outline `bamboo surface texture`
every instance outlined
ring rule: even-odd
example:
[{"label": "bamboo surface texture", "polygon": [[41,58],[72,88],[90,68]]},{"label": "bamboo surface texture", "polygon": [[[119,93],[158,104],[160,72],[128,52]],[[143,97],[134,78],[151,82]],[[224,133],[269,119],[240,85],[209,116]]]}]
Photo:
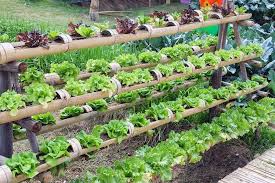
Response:
[{"label": "bamboo surface texture", "polygon": [[0,64],[4,64],[12,61],[17,60],[32,58],[40,56],[48,55],[67,52],[67,51],[76,50],[84,48],[92,48],[102,46],[112,45],[132,41],[141,40],[180,33],[191,31],[198,28],[207,27],[213,25],[217,25],[241,21],[251,18],[252,14],[243,14],[241,15],[232,16],[228,17],[225,17],[221,19],[211,19],[206,21],[190,24],[178,26],[173,26],[161,28],[155,28],[150,32],[143,30],[138,30],[136,34],[118,34],[108,37],[95,37],[86,39],[74,40],[65,44],[61,43],[54,42],[50,44],[48,49],[40,47],[33,48],[17,47],[13,47],[13,45],[9,43],[0,43]]},{"label": "bamboo surface texture", "polygon": [[[235,99],[241,96],[245,96],[246,95],[254,92],[263,88],[267,86],[267,84],[262,84],[264,85],[261,85],[256,88],[238,92],[238,93],[227,100],[217,100],[212,103],[212,104],[208,105],[203,108],[196,108],[186,109],[182,114],[183,117],[187,117],[204,111],[214,107]],[[116,139],[109,139],[111,140],[107,140],[104,142],[102,144],[99,148],[89,148],[81,149],[80,152],[73,152],[70,157],[64,157],[57,160],[57,164],[56,166],[65,162],[71,161],[82,155],[84,155],[97,150],[117,143]],[[174,115],[168,119],[160,120],[152,122],[148,125],[143,127],[137,128],[135,128],[133,134],[128,135],[124,140],[129,139],[135,136],[139,135],[148,131],[169,123],[174,121],[175,119],[175,115]],[[52,168],[53,167],[45,163],[37,167],[37,171],[40,173],[44,172]],[[23,181],[27,179],[29,179],[24,175],[20,175],[18,176],[13,178],[13,182],[15,183]]]},{"label": "bamboo surface texture", "polygon": [[[41,105],[36,105],[28,106],[22,109],[19,109],[17,115],[15,116],[11,116],[9,111],[1,112],[0,115],[0,124],[2,124],[15,121],[38,114],[49,112],[51,112],[59,110],[68,106],[76,105],[80,105],[84,104],[89,101],[104,98],[109,97],[113,94],[109,92],[93,92],[95,93],[91,93],[79,96],[73,97],[70,98],[65,100],[59,99],[53,101],[49,103],[48,104],[47,108],[46,108]],[[191,74],[180,73],[182,74],[175,74],[171,76],[167,77],[160,78],[160,80],[154,80],[150,82],[135,85],[126,87],[122,87],[116,94],[127,92],[150,86],[151,86],[164,82],[166,82],[190,76],[194,74],[196,74],[217,69],[217,67],[212,66],[208,66],[202,69],[198,69],[194,70]],[[238,59],[233,59],[228,61],[224,61],[220,63],[218,67],[222,67],[234,64],[248,61],[253,59],[257,57],[256,55],[248,55],[250,56],[245,56],[242,60]]]}]

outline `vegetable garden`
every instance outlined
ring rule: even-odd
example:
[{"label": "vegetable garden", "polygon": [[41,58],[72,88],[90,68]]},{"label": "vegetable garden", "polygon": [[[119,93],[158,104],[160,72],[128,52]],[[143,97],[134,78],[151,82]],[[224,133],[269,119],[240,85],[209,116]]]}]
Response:
[{"label": "vegetable garden", "polygon": [[[129,18],[116,19],[116,29],[110,29],[107,23],[95,23],[91,25],[69,23],[67,33],[53,31],[45,35],[37,31],[21,33],[17,35],[18,42],[0,43],[0,113],[0,176],[0,183],[20,182],[36,177],[37,175],[74,160],[80,157],[146,133],[170,123],[179,122],[186,117],[209,110],[210,123],[205,123],[187,131],[171,132],[166,140],[152,147],[145,146],[136,151],[134,155],[117,161],[112,167],[99,167],[96,172],[77,179],[73,182],[121,183],[125,182],[167,182],[173,179],[173,168],[177,165],[193,164],[200,161],[204,153],[216,144],[239,138],[252,131],[256,131],[259,126],[267,126],[274,118],[275,99],[268,96],[267,92],[260,91],[269,85],[267,78],[259,75],[248,77],[246,65],[265,54],[262,46],[254,43],[242,44],[238,26],[251,26],[251,14],[246,12],[244,7],[234,7],[234,1],[223,1],[223,6],[214,5],[209,9],[194,10],[190,7],[180,12],[169,13],[156,11],[148,16],[139,16],[136,21]],[[59,64],[54,63],[49,67],[50,73],[41,72],[18,60],[66,52],[73,50],[118,44],[176,34],[190,31],[213,25],[219,25],[219,37],[207,36],[206,38],[163,48],[159,51],[145,50],[136,55],[131,53],[122,54],[111,60],[98,58],[87,61],[85,70],[81,71],[76,65],[66,61]],[[105,124],[95,124],[89,132],[79,129],[79,133],[70,139],[60,136],[39,141],[37,136],[103,115],[137,106],[149,101],[150,105],[145,109],[140,109],[123,119],[113,119]],[[30,151],[13,153],[13,142],[28,139],[31,147]],[[236,47],[229,49],[225,49],[228,27],[231,23],[233,27]],[[229,79],[225,68],[233,65],[239,66],[240,78],[235,80]],[[244,106],[230,107],[231,103],[240,98],[245,98],[250,101]],[[169,100],[164,98],[169,95]]]}]

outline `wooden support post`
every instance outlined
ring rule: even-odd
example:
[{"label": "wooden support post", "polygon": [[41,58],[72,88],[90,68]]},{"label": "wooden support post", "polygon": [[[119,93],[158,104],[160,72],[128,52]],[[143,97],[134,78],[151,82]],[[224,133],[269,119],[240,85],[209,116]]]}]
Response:
[{"label": "wooden support post", "polygon": [[97,21],[99,18],[99,0],[91,0],[89,15],[91,20],[93,21]]},{"label": "wooden support post", "polygon": [[36,135],[35,133],[29,130],[26,130],[27,137],[30,143],[31,148],[34,153],[38,153],[39,151],[39,147]]},{"label": "wooden support post", "polygon": [[25,128],[25,129],[30,131],[34,133],[38,133],[41,129],[42,128],[42,124],[35,121],[30,118],[28,118],[15,122],[23,128]]}]

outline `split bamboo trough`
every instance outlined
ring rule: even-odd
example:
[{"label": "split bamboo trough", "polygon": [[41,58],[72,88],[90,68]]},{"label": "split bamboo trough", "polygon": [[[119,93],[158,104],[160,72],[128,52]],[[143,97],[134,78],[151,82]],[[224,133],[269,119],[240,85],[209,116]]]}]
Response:
[{"label": "split bamboo trough", "polygon": [[[95,151],[99,149],[104,148],[117,143],[116,139],[105,140],[107,141],[103,142],[99,148],[87,148],[83,149],[77,139],[71,139],[69,141],[72,147],[73,151],[74,152],[71,152],[69,157],[64,157],[57,160],[56,166],[62,164],[62,163],[71,161],[81,156],[81,155],[85,155],[91,152]],[[195,108],[187,109],[183,112],[182,113],[183,118],[186,117],[196,114],[217,106],[245,95],[250,94],[267,86],[269,84],[267,83],[264,84],[259,86],[255,88],[246,90],[247,91],[241,91],[236,94],[235,95],[230,97],[230,99],[226,100],[217,100],[213,102],[213,103],[202,108]],[[129,139],[135,136],[137,136],[146,132],[172,122],[175,121],[176,118],[174,114],[171,114],[168,119],[160,120],[152,122],[148,125],[143,127],[133,129],[132,133],[125,137],[124,140]],[[29,179],[24,175],[19,175],[15,177],[0,177],[0,182],[8,183],[13,182],[11,183],[16,183],[21,182],[27,179]],[[38,172],[41,173],[53,168],[53,167],[45,163],[38,166],[37,169]],[[9,169],[6,165],[0,167],[0,171],[6,171],[3,173],[10,176],[12,175]],[[2,173],[4,172],[0,172],[0,174]]]},{"label": "split bamboo trough", "polygon": [[[26,48],[21,46],[17,47],[15,45],[17,44],[7,43],[0,43],[0,64],[4,64],[16,60],[26,59],[35,57],[48,55],[67,52],[68,51],[76,50],[86,48],[92,48],[101,46],[105,46],[123,43],[131,41],[141,40],[153,38],[180,33],[191,31],[199,28],[206,27],[213,25],[217,25],[236,22],[243,21],[251,18],[252,14],[243,14],[223,18],[219,19],[212,19],[205,21],[184,25],[177,25],[161,28],[155,28],[150,31],[142,30],[138,30],[136,34],[112,34],[108,37],[101,36],[85,39],[76,40],[68,39],[62,43],[58,42],[54,42],[49,45],[49,48],[38,47],[34,48]],[[112,30],[111,32],[117,32]],[[66,35],[65,37],[71,37]]]},{"label": "split bamboo trough", "polygon": [[34,115],[49,112],[57,111],[68,106],[77,105],[81,105],[91,100],[101,99],[122,93],[127,92],[151,86],[161,83],[170,81],[190,76],[194,74],[197,74],[217,69],[226,66],[238,63],[245,62],[257,58],[257,57],[254,53],[253,55],[245,56],[241,59],[234,59],[226,61],[222,61],[217,67],[213,66],[208,66],[204,68],[198,69],[193,70],[192,73],[187,74],[185,73],[181,73],[175,74],[171,76],[165,77],[161,77],[156,80],[146,83],[139,84],[131,86],[122,87],[117,84],[116,92],[112,93],[112,92],[101,91],[92,93],[85,94],[80,96],[72,97],[65,99],[57,99],[47,104],[47,107],[40,105],[36,105],[28,106],[22,109],[19,109],[16,116],[11,116],[9,111],[0,112],[0,124],[2,124],[20,120]]}]

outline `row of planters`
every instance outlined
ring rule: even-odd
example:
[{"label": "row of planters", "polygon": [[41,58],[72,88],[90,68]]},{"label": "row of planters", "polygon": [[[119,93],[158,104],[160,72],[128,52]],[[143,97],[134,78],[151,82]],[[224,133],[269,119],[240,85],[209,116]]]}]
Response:
[{"label": "row of planters", "polygon": [[[147,29],[147,30],[169,26],[176,26],[189,24],[197,22],[207,21],[211,18],[216,18],[220,19],[224,17],[233,16],[246,13],[245,8],[238,8],[234,11],[230,9],[224,9],[215,5],[211,8],[205,8],[201,10],[194,10],[190,8],[186,9],[181,12],[174,12],[170,14],[168,12],[164,12],[156,11],[147,16],[141,16],[134,20],[128,18],[122,19],[116,18],[116,32],[120,34],[126,34],[135,33],[137,29]],[[22,42],[24,46],[32,48],[40,46],[47,48],[49,43],[53,41],[58,41],[62,40],[66,42],[71,40],[87,38],[93,37],[113,35],[114,30],[109,30],[110,26],[110,22],[104,23],[95,23],[92,25],[88,25],[81,23],[75,24],[69,22],[67,32],[69,36],[59,32],[53,31],[46,34],[42,34],[37,31],[27,32],[18,34],[17,39]]]},{"label": "row of planters", "polygon": [[124,54],[117,57],[113,60],[95,59],[91,59],[87,61],[86,66],[86,70],[81,72],[75,65],[66,61],[58,64],[52,64],[50,70],[51,73],[45,74],[43,79],[43,72],[38,71],[34,68],[29,68],[28,71],[20,76],[20,81],[23,86],[28,85],[35,81],[39,82],[43,82],[45,81],[50,84],[62,84],[70,80],[82,79],[86,79],[90,77],[93,72],[104,74],[113,74],[117,72],[122,70],[127,71],[133,70],[137,68],[147,68],[156,66],[158,64],[179,61],[183,59],[187,59],[187,57],[192,55],[194,51],[209,50],[216,45],[218,41],[217,37],[209,36],[203,40],[199,40],[193,41],[187,44],[179,44],[173,47],[169,47],[158,52],[152,51],[146,51],[141,53],[136,56],[135,54]]},{"label": "row of planters", "polygon": [[[192,56],[188,57],[187,61],[176,61],[170,64],[158,64],[152,72],[148,69],[137,69],[131,72],[127,72],[123,71],[119,72],[112,78],[95,72],[90,78],[85,81],[72,81],[67,83],[62,91],[62,92],[66,94],[62,99],[57,99],[55,89],[51,86],[45,83],[41,82],[41,80],[34,82],[28,86],[24,87],[25,94],[19,94],[14,91],[8,91],[3,93],[0,97],[0,109],[3,113],[0,113],[1,121],[6,122],[22,117],[26,117],[41,113],[53,110],[57,110],[65,107],[69,105],[80,105],[85,103],[88,101],[103,98],[121,93],[154,85],[165,81],[169,81],[192,75],[195,73],[197,68],[201,68],[206,66],[210,66],[209,71],[218,68],[220,63],[230,62],[230,59],[242,61],[251,59],[253,58],[245,58],[250,55],[260,56],[262,53],[262,46],[251,44],[246,46],[242,46],[236,49],[228,50],[221,50],[216,52],[215,54],[211,53],[206,53],[201,56]],[[166,49],[164,47],[163,52],[169,52],[170,48]],[[28,110],[29,113],[22,113],[23,109]],[[30,107],[36,107],[34,109],[40,109],[36,111],[30,109]],[[18,110],[20,111],[19,114],[24,116],[18,116]],[[9,111],[11,112],[6,113],[3,111]],[[67,103],[63,103],[64,99]],[[179,47],[182,45],[176,45]]]},{"label": "row of planters", "polygon": [[[15,176],[22,174],[30,178],[36,175],[38,164],[42,163],[46,163],[50,166],[47,169],[55,166],[66,161],[71,160],[70,157],[75,158],[79,156],[95,150],[101,147],[106,141],[108,145],[121,142],[122,140],[138,134],[137,132],[142,128],[142,133],[155,128],[164,124],[163,120],[167,121],[166,123],[174,121],[178,121],[187,115],[184,112],[190,109],[196,108],[204,110],[209,106],[219,100],[224,99],[223,102],[227,101],[232,98],[240,96],[244,94],[243,92],[251,92],[268,85],[265,79],[255,75],[252,79],[245,82],[235,81],[229,86],[223,87],[219,89],[195,87],[191,88],[186,92],[181,94],[177,100],[158,103],[155,103],[143,113],[137,113],[133,114],[126,120],[113,120],[106,124],[95,126],[89,134],[82,131],[76,135],[76,139],[70,140],[69,141],[64,137],[57,137],[53,139],[43,140],[40,145],[40,152],[36,154],[30,152],[26,152],[15,154],[12,158],[7,160],[6,164],[11,170]],[[251,115],[265,115],[267,110],[271,109],[266,103],[264,107],[259,109],[265,110],[258,113],[251,113]],[[234,120],[235,123],[244,122],[240,120]],[[192,112],[195,113],[202,112],[200,111]],[[241,126],[246,127],[243,123]],[[43,171],[45,171],[45,164],[44,166]],[[61,162],[60,158],[64,158]],[[155,124],[150,126],[153,122]],[[158,125],[155,123],[161,123]],[[78,146],[75,144],[81,144]],[[254,120],[258,122],[259,120]]]},{"label": "row of planters", "polygon": [[242,108],[240,107],[229,109],[218,117],[213,119],[212,123],[206,123],[188,131],[179,133],[171,132],[168,139],[165,141],[161,142],[154,147],[145,146],[136,151],[134,155],[121,160],[117,160],[112,167],[101,167],[96,170],[96,174],[88,173],[83,178],[79,178],[72,182],[76,183],[80,182],[84,183],[97,182],[106,182],[107,179],[110,182],[119,182],[123,183],[130,182],[136,183],[141,182],[149,182],[153,180],[164,181],[164,182],[172,180],[173,176],[173,167],[177,165],[184,165],[187,163],[193,164],[200,161],[204,152],[208,150],[216,144],[224,142],[241,137],[251,131],[255,131],[256,127],[266,125],[274,116],[275,98],[265,98],[257,102],[249,102],[248,106]]}]

